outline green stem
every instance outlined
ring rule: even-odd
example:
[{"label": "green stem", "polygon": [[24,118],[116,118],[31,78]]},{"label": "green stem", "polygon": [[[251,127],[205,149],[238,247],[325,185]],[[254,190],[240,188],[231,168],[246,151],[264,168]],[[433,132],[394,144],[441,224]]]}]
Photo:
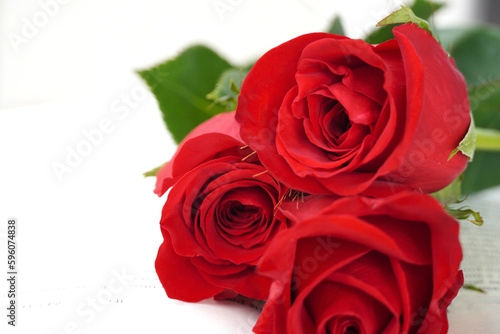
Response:
[{"label": "green stem", "polygon": [[476,143],[476,150],[487,151],[500,151],[500,131],[491,129],[480,128],[476,127],[476,136],[477,134]]}]

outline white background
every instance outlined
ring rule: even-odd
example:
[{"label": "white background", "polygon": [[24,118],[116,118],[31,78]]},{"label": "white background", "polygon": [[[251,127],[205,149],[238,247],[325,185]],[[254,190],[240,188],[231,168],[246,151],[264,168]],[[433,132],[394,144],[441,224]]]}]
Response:
[{"label": "white background", "polygon": [[[290,1],[278,0],[90,0],[0,0],[0,107],[8,107],[59,100],[83,95],[88,98],[97,92],[107,92],[119,82],[131,80],[134,70],[145,68],[174,55],[185,47],[197,42],[211,45],[235,64],[243,64],[259,56],[268,49],[300,34],[325,30],[334,15],[341,15],[350,37],[359,38],[371,30],[376,23],[406,1],[386,0],[294,0]],[[440,27],[472,22],[478,16],[473,0],[447,0],[448,6],[437,14],[436,22]],[[29,36],[21,43],[12,43],[13,35],[24,36]],[[227,4],[226,10],[216,10],[216,4]],[[52,16],[44,21],[43,12],[52,12]],[[35,26],[34,32],[26,28],[27,21]],[[48,3],[57,4],[50,6],[41,6]]]},{"label": "white background", "polygon": [[[0,259],[4,259],[6,220],[13,216],[19,220],[19,326],[12,332],[27,333],[93,333],[124,332],[175,333],[249,333],[258,313],[243,306],[208,301],[195,305],[168,300],[157,280],[153,266],[157,250],[162,240],[158,225],[163,201],[152,193],[154,180],[142,178],[142,173],[168,160],[175,148],[163,124],[156,103],[134,71],[146,68],[173,56],[189,45],[201,43],[211,46],[235,65],[243,65],[255,59],[268,49],[299,34],[326,29],[332,16],[341,15],[349,37],[362,37],[382,18],[403,1],[386,1],[234,0],[208,1],[98,0],[35,1],[0,0],[0,192],[1,246]],[[477,16],[471,0],[448,0],[448,7],[435,18],[439,27],[474,22]],[[53,166],[72,161],[71,171],[57,174]],[[6,283],[3,278],[0,285],[3,305],[6,301]],[[78,148],[87,152],[79,159],[70,156]],[[217,11],[214,5],[220,3],[228,5],[226,12]],[[454,333],[460,333],[462,317],[457,317]],[[2,310],[0,327],[6,327]],[[104,298],[113,302],[100,303]]]}]

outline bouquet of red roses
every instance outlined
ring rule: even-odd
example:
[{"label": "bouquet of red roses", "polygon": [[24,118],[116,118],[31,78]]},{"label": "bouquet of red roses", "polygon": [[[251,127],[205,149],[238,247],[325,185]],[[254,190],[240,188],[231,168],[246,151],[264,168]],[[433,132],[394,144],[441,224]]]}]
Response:
[{"label": "bouquet of red roses", "polygon": [[300,36],[276,47],[265,54],[250,69],[230,70],[225,62],[200,46],[187,51],[212,60],[213,70],[223,74],[206,100],[189,98],[187,93],[174,94],[170,76],[183,77],[174,70],[177,60],[141,73],[155,91],[167,90],[166,100],[190,99],[190,104],[205,111],[199,118],[186,115],[185,128],[173,130],[174,138],[181,141],[176,153],[168,163],[151,173],[157,177],[155,192],[160,196],[168,192],[160,223],[164,241],[159,250],[155,267],[168,297],[190,302],[211,298],[224,299],[239,297],[265,301],[261,315],[254,329],[256,333],[446,333],[448,328],[446,310],[464,282],[459,268],[462,257],[458,223],[450,211],[461,218],[473,211],[449,209],[450,188],[456,188],[474,150],[475,131],[471,116],[467,83],[454,61],[433,35],[426,22],[405,7],[384,20],[382,24],[399,24],[389,31],[394,38],[372,44],[333,33],[313,33]]}]

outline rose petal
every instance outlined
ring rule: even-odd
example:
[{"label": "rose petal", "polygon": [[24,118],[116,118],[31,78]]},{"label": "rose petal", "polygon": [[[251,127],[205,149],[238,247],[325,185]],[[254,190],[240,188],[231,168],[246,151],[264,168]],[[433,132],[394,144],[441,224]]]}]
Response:
[{"label": "rose petal", "polygon": [[[190,259],[179,255],[173,249],[170,236],[167,231],[163,230],[164,241],[160,247],[157,258],[155,263],[155,267],[161,282],[169,298],[177,299],[190,302],[197,302],[210,297],[224,290],[209,283],[205,280],[191,263]],[[174,267],[176,272],[172,272]]]},{"label": "rose petal", "polygon": [[401,297],[398,291],[394,288],[397,284],[391,265],[391,263],[387,256],[373,251],[354,261],[353,261],[331,274],[328,280],[352,286],[372,297],[382,304],[398,319],[402,311]]},{"label": "rose petal", "polygon": [[239,294],[249,298],[260,300],[267,300],[271,282],[268,277],[264,277],[255,273],[255,268],[249,265],[246,270],[240,272],[232,275],[211,275],[203,271],[200,271],[201,276],[209,283],[231,289]]},{"label": "rose petal", "polygon": [[[432,262],[431,247],[428,241],[430,234],[428,226],[418,221],[405,221],[400,218],[394,219],[391,211],[392,207],[389,201],[386,205],[374,208],[368,200],[360,197],[356,198],[342,198],[337,201],[335,196],[330,198],[326,197],[307,197],[298,211],[290,203],[282,206],[283,213],[290,219],[296,222],[294,230],[295,235],[307,236],[322,233],[357,242],[388,255],[414,264],[428,264]],[[441,216],[446,215],[441,208]],[[328,205],[329,200],[332,204]],[[346,217],[344,214],[351,215]],[[366,214],[370,216],[363,217]]]},{"label": "rose petal", "polygon": [[467,159],[462,153],[458,153],[448,162],[448,157],[464,136],[469,126],[470,120],[469,104],[465,81],[461,73],[457,70],[452,61],[440,45],[429,33],[413,24],[407,24],[394,28],[394,34],[400,47],[403,58],[407,83],[407,117],[404,135],[399,146],[395,150],[393,154],[402,156],[402,167],[388,177],[403,178],[404,182],[426,193],[436,191],[453,181],[466,167]]},{"label": "rose petal", "polygon": [[[189,133],[180,144],[175,154],[171,160],[161,168],[157,175],[155,193],[161,196],[173,185],[179,177],[203,162],[211,159],[214,155],[223,150],[233,147],[244,145],[239,133],[239,124],[234,118],[236,112],[227,112],[216,115],[198,126]],[[217,141],[217,145],[212,144]]]},{"label": "rose petal", "polygon": [[[432,298],[432,285],[428,283],[432,281],[433,269],[432,265],[424,266],[417,266],[402,262],[397,266],[393,264],[395,268],[398,267],[395,271],[397,274],[398,284],[400,291],[406,290],[407,298],[405,307],[408,311],[404,313],[405,315],[403,325],[404,328],[409,328],[410,333],[426,325],[423,322]],[[409,327],[405,327],[407,323]]]},{"label": "rose petal", "polygon": [[372,133],[376,140],[371,151],[367,153],[360,167],[370,170],[378,168],[378,174],[383,175],[396,168],[399,161],[391,161],[387,159],[393,151],[396,145],[400,142],[402,134],[405,130],[406,112],[406,86],[404,70],[398,45],[395,40],[390,40],[375,47],[375,52],[380,56],[384,63],[384,79],[383,88],[387,95],[387,99],[381,110],[379,117],[372,131]]},{"label": "rose petal", "polygon": [[[341,177],[336,176],[345,170],[349,171],[356,167],[356,162],[361,160],[371,146],[371,142],[368,137],[364,139],[357,137],[364,131],[355,127],[349,135],[347,145],[351,145],[351,141],[362,140],[358,151],[353,150],[346,156],[333,160],[329,154],[332,150],[327,151],[317,146],[311,144],[307,137],[302,122],[293,117],[287,110],[288,106],[287,99],[293,98],[293,90],[285,99],[283,107],[280,111],[280,121],[277,128],[277,137],[276,146],[280,154],[288,163],[289,168],[293,170],[295,178],[300,177],[304,180],[310,176],[319,177],[329,181],[322,185],[328,187],[333,185],[337,188],[343,188],[337,183],[347,178],[353,184],[359,184],[360,190],[363,186],[363,183],[374,178],[374,174],[364,173],[354,174],[342,174]],[[301,190],[300,183],[294,183],[294,189]],[[354,167],[350,167],[348,163],[353,159],[353,155],[355,160]]]},{"label": "rose petal", "polygon": [[333,84],[328,87],[333,95],[344,107],[348,115],[351,122],[366,125],[374,123],[377,119],[380,112],[381,106],[372,100],[356,92],[351,90],[344,85],[339,83]]},{"label": "rose petal", "polygon": [[379,105],[383,105],[387,97],[387,92],[383,89],[384,81],[384,73],[381,69],[371,66],[364,66],[350,68],[342,78],[342,83],[349,89],[373,100]]},{"label": "rose petal", "polygon": [[323,281],[309,294],[304,304],[305,308],[312,314],[315,319],[316,327],[318,332],[322,331],[334,334],[342,334],[346,333],[348,328],[356,329],[361,333],[381,333],[390,321],[392,319],[392,315],[385,306],[375,299],[354,287],[337,282]]}]

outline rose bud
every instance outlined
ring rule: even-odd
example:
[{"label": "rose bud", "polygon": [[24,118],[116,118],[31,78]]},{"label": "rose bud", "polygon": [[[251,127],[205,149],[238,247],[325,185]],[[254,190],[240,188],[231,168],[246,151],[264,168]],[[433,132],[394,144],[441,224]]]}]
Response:
[{"label": "rose bud", "polygon": [[428,32],[411,23],[393,28],[395,38],[379,45],[370,45],[365,42],[331,34],[319,33],[307,34],[291,40],[269,51],[258,60],[245,79],[241,91],[235,116],[241,125],[241,136],[259,155],[262,163],[278,180],[295,189],[313,194],[328,194],[351,195],[360,193],[380,197],[405,189],[413,189],[426,193],[434,192],[451,183],[466,168],[467,158],[461,151],[448,161],[450,155],[466,134],[470,123],[470,110],[465,80],[444,49]]},{"label": "rose bud", "polygon": [[239,127],[232,112],[218,115],[199,126],[182,142],[172,160],[164,166],[158,174],[157,193],[161,195],[171,187],[167,200],[163,208],[160,225],[164,240],[159,250],[155,265],[158,276],[169,297],[185,301],[194,302],[213,297],[228,298],[239,294],[249,298],[265,300],[269,290],[270,280],[255,273],[255,266],[270,242],[279,231],[287,228],[287,220],[276,208],[287,192],[286,188],[274,179],[260,163],[256,154],[242,142],[239,136]]},{"label": "rose bud", "polygon": [[269,298],[254,329],[255,333],[291,334],[420,333],[447,333],[448,327],[446,309],[463,283],[462,273],[459,269],[462,254],[458,236],[459,223],[446,213],[438,202],[430,196],[413,192],[401,192],[395,195],[377,199],[359,196],[352,197],[308,196],[298,210],[292,206],[286,210],[286,214],[296,225],[277,236],[259,263],[258,270],[273,280]]}]

